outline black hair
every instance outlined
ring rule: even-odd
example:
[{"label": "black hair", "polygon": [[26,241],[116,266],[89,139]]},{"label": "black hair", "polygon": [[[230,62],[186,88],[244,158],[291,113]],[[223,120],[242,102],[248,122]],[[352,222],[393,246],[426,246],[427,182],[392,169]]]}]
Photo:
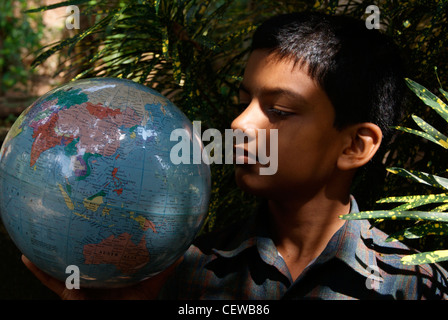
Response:
[{"label": "black hair", "polygon": [[396,124],[401,115],[401,104],[405,90],[404,75],[401,58],[397,47],[390,38],[374,29],[369,30],[366,26],[364,21],[344,16],[333,16],[317,13],[293,13],[279,15],[271,18],[258,27],[253,37],[252,50],[266,49],[276,54],[279,59],[292,59],[302,67],[307,68],[308,73],[323,89],[327,94],[335,109],[336,116],[334,126],[340,129],[351,124],[366,122],[374,123],[380,127],[383,133],[383,145],[390,136],[391,126]]}]

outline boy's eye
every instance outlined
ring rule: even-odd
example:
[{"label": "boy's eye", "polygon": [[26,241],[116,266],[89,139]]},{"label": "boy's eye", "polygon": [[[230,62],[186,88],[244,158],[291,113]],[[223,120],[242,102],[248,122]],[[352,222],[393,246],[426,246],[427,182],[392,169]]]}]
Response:
[{"label": "boy's eye", "polygon": [[278,117],[286,117],[291,115],[294,114],[294,113],[282,110],[272,107],[273,108],[268,108],[267,111],[268,113]]},{"label": "boy's eye", "polygon": [[[292,112],[290,112],[282,110],[276,107],[268,107],[265,109],[267,114],[270,115],[277,117],[285,117],[295,114]],[[242,111],[243,111],[249,106],[250,102],[240,102],[238,105],[238,106],[242,113]]]}]

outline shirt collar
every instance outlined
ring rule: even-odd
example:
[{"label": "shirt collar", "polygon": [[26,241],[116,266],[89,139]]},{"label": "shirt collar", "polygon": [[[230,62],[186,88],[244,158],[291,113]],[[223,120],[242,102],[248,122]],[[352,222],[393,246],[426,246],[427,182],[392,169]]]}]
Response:
[{"label": "shirt collar", "polygon": [[[366,220],[347,220],[344,224],[333,236],[324,250],[318,258],[314,261],[313,265],[318,265],[326,262],[333,258],[343,261],[346,265],[365,277],[371,277],[373,271],[378,270],[375,252],[372,248],[373,242],[372,233],[370,229],[370,223]],[[349,213],[359,212],[353,210]]]},{"label": "shirt collar", "polygon": [[[306,269],[317,266],[326,262],[333,258],[341,259],[346,265],[365,277],[371,277],[372,271],[377,270],[375,251],[369,249],[373,243],[372,234],[370,228],[370,223],[366,220],[347,220],[344,224],[332,237],[324,250]],[[267,203],[264,203],[256,214],[243,224],[241,230],[243,230],[232,242],[226,249],[213,249],[212,251],[219,256],[226,258],[231,258],[237,256],[247,249],[256,246],[262,260],[266,263],[273,266],[282,267],[282,260],[269,234],[266,221],[268,221]],[[359,212],[358,206],[355,199],[351,196],[351,207],[350,214]]]},{"label": "shirt collar", "polygon": [[[350,268],[364,277],[371,278],[373,274],[378,275],[378,269],[375,250],[373,250],[374,241],[370,223],[366,220],[347,220],[344,224],[333,236],[320,256],[316,258],[309,268],[326,262],[333,258],[341,260]],[[349,214],[358,213],[359,209],[356,200],[351,195],[351,208]],[[374,280],[382,282],[383,279],[375,276]]]}]

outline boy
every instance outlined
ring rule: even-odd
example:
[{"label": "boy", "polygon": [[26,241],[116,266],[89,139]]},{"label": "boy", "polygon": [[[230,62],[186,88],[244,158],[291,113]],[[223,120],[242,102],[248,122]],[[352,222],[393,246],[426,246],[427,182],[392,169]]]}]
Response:
[{"label": "boy", "polygon": [[[447,293],[446,272],[437,265],[403,266],[400,261],[401,255],[411,253],[402,243],[384,243],[386,235],[365,221],[345,221],[338,217],[358,210],[355,199],[350,195],[350,187],[356,171],[370,162],[390,132],[389,126],[397,119],[404,86],[400,62],[394,45],[377,31],[367,29],[363,22],[341,17],[332,17],[319,14],[300,13],[277,16],[265,22],[255,33],[252,50],[240,89],[240,102],[245,105],[244,111],[232,123],[232,129],[268,129],[267,141],[270,129],[278,129],[278,171],[272,175],[259,175],[260,163],[250,164],[246,153],[244,164],[236,165],[236,181],[240,188],[266,199],[258,213],[248,220],[220,233],[197,239],[179,263],[160,275],[134,287],[106,293],[109,297],[203,299],[446,299]],[[64,285],[42,274],[25,259],[26,263],[42,281],[64,298],[92,298],[85,290],[66,290]]]}]

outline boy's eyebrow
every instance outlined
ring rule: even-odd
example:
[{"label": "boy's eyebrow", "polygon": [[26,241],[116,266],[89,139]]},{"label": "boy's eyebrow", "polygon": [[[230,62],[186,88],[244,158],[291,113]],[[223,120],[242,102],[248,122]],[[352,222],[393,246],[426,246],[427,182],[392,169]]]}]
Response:
[{"label": "boy's eyebrow", "polygon": [[[297,92],[283,88],[278,87],[275,87],[271,88],[262,88],[261,90],[261,94],[267,96],[287,96],[287,97],[299,102],[306,104],[308,102],[307,101],[304,97],[304,96]],[[245,83],[241,83],[239,87],[239,90],[244,92],[248,94],[250,94],[250,90],[243,84]]]}]

